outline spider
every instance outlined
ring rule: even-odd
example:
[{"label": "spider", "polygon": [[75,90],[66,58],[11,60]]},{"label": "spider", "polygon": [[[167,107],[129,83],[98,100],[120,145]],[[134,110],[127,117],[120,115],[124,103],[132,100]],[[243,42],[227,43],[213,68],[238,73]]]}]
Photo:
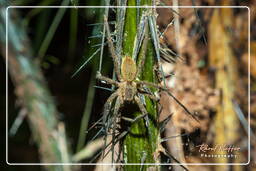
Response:
[{"label": "spider", "polygon": [[[98,80],[103,81],[107,84],[113,85],[117,88],[110,96],[107,100],[104,106],[103,115],[103,122],[105,126],[106,131],[108,131],[110,124],[112,128],[112,149],[114,148],[115,142],[116,119],[120,109],[125,103],[136,103],[140,110],[142,114],[138,116],[133,119],[125,117],[120,117],[123,119],[132,123],[133,123],[142,118],[144,118],[146,122],[146,127],[149,123],[148,114],[143,102],[140,97],[147,96],[152,100],[158,102],[160,98],[150,92],[145,91],[145,87],[155,88],[159,90],[165,91],[191,116],[198,121],[196,117],[177,99],[172,95],[166,87],[152,82],[142,81],[138,79],[142,71],[143,66],[145,61],[145,55],[142,55],[141,61],[137,65],[135,61],[132,57],[128,56],[123,56],[120,65],[120,59],[117,55],[114,45],[111,39],[110,29],[105,15],[104,19],[104,23],[106,30],[106,36],[110,53],[114,64],[114,71],[118,80],[116,80],[103,76],[98,70],[96,77]],[[143,39],[144,42],[140,50],[145,53],[148,37],[145,33]],[[112,107],[112,103],[115,101],[113,115],[108,121],[107,118]],[[114,157],[112,152],[112,161]],[[145,32],[148,31],[146,27]],[[104,151],[103,154],[104,157]]]},{"label": "spider", "polygon": [[[112,102],[116,99],[114,108],[113,117],[114,120],[118,113],[121,106],[128,102],[128,103],[135,102],[138,106],[142,114],[133,119],[122,117],[122,119],[132,122],[134,122],[142,118],[146,118],[146,124],[148,124],[148,113],[140,97],[143,95],[148,97],[154,101],[159,101],[159,97],[156,96],[150,92],[144,91],[144,87],[152,87],[161,90],[165,91],[190,115],[197,120],[191,112],[189,112],[187,108],[177,99],[171,94],[167,88],[161,85],[153,83],[154,82],[141,81],[137,79],[141,73],[145,58],[142,57],[142,61],[137,66],[135,60],[129,56],[125,56],[122,58],[121,65],[118,57],[116,53],[114,45],[111,39],[110,30],[107,19],[105,15],[104,21],[109,50],[114,64],[114,70],[118,80],[114,80],[104,76],[98,71],[96,77],[99,80],[103,81],[108,84],[113,85],[117,88],[115,92],[110,95],[106,102],[104,106],[103,118],[103,122],[106,123],[106,118],[110,111]],[[146,46],[142,46],[141,50],[145,50]],[[145,33],[144,41],[148,39]],[[114,125],[116,124],[113,120]],[[113,128],[115,129],[115,125]]]},{"label": "spider", "polygon": [[[125,56],[122,58],[121,65],[118,57],[115,51],[114,45],[111,39],[109,26],[105,17],[104,22],[106,30],[108,44],[109,48],[114,64],[114,70],[118,80],[114,80],[104,76],[102,76],[100,72],[97,72],[96,79],[103,81],[108,84],[113,85],[118,88],[107,100],[104,106],[104,112],[103,116],[106,118],[111,108],[111,104],[115,99],[114,116],[116,116],[120,108],[124,103],[128,103],[135,102],[138,106],[142,114],[134,119],[131,119],[123,117],[123,119],[128,121],[133,122],[139,119],[147,116],[147,111],[143,103],[140,98],[142,94],[146,96],[155,101],[160,100],[154,95],[144,91],[142,86],[148,84],[144,81],[140,81],[135,79],[140,75],[144,61],[141,61],[137,68],[136,62],[129,56]],[[148,83],[156,86],[158,86],[152,83]],[[107,120],[105,119],[104,123]],[[147,37],[144,38],[147,39]]]}]

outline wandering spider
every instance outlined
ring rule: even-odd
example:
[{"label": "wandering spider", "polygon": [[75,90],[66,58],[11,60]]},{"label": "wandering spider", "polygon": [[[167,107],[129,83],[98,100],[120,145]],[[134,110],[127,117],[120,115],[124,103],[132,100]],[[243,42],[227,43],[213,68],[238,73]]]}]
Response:
[{"label": "wandering spider", "polygon": [[[121,118],[127,121],[134,122],[141,118],[146,118],[146,124],[148,124],[148,113],[145,107],[143,102],[140,97],[145,96],[149,97],[152,101],[157,101],[160,99],[152,93],[144,90],[145,87],[149,87],[154,88],[165,91],[190,115],[197,120],[193,114],[177,99],[170,93],[166,87],[161,85],[150,82],[137,80],[141,73],[145,58],[142,57],[142,61],[137,66],[135,61],[132,57],[128,56],[124,56],[122,59],[121,65],[118,57],[116,53],[114,45],[111,39],[109,26],[107,22],[107,18],[105,16],[104,21],[109,50],[111,54],[113,60],[114,66],[114,70],[118,80],[114,80],[104,76],[102,76],[100,72],[97,72],[96,79],[103,81],[108,84],[113,85],[117,88],[115,92],[111,94],[111,95],[107,100],[104,106],[103,119],[104,124],[112,124],[107,122],[107,117],[110,111],[112,106],[112,102],[116,99],[114,108],[113,117],[111,118],[113,122],[113,132],[115,132],[115,120],[122,105],[127,102],[135,102],[138,106],[142,114],[133,119],[123,117]],[[144,39],[148,39],[145,33]],[[143,51],[143,46],[142,49]]]},{"label": "wandering spider", "polygon": [[[108,43],[109,50],[114,64],[114,71],[116,75],[116,80],[103,76],[98,70],[96,77],[99,80],[104,82],[117,88],[110,96],[107,100],[104,106],[103,117],[103,125],[104,123],[107,135],[111,126],[112,130],[112,151],[114,151],[114,148],[116,140],[116,120],[118,116],[120,109],[125,103],[135,103],[139,108],[142,114],[138,116],[133,119],[122,116],[121,115],[121,119],[132,123],[144,117],[146,126],[150,125],[149,124],[148,113],[144,105],[143,97],[147,97],[152,100],[158,102],[160,98],[149,91],[144,91],[150,88],[154,88],[158,90],[166,91],[185,111],[188,114],[198,121],[196,117],[174,96],[172,95],[166,87],[152,82],[143,81],[139,80],[140,75],[145,61],[145,54],[148,37],[146,33],[144,35],[141,39],[144,41],[143,45],[137,45],[136,49],[141,49],[142,53],[141,61],[137,65],[134,59],[137,57],[123,56],[120,65],[120,58],[117,54],[113,43],[111,39],[110,29],[107,22],[107,18],[105,16],[104,20],[104,24],[106,29],[106,35]],[[109,117],[110,112],[112,108],[112,103],[115,101],[114,109],[111,117]],[[145,19],[145,24],[144,31],[148,33],[147,26],[147,22]],[[114,158],[114,153],[112,152],[112,162]],[[124,132],[123,137],[128,131]],[[103,151],[103,157],[104,155],[104,149]]]},{"label": "wandering spider", "polygon": [[107,115],[110,111],[112,102],[116,99],[115,104],[113,116],[115,117],[117,115],[120,108],[124,103],[129,102],[135,102],[138,106],[142,114],[134,119],[131,119],[123,117],[123,119],[129,121],[133,122],[139,119],[147,116],[147,111],[143,103],[140,98],[140,95],[144,95],[155,101],[159,100],[156,96],[150,93],[143,91],[143,85],[154,85],[154,87],[158,87],[158,85],[137,80],[138,77],[141,72],[144,61],[140,62],[137,68],[136,62],[129,56],[124,56],[122,59],[121,65],[118,57],[116,53],[114,45],[111,39],[109,26],[105,17],[105,25],[109,49],[114,63],[114,70],[117,77],[117,81],[106,77],[102,76],[100,72],[98,72],[96,78],[107,83],[108,84],[113,85],[117,87],[117,89],[107,100],[104,107],[104,111],[103,118],[105,118],[105,123]]}]

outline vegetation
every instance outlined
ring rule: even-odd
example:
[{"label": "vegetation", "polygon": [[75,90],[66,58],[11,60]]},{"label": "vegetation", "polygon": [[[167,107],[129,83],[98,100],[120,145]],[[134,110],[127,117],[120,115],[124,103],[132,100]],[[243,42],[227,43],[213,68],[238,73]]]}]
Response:
[{"label": "vegetation", "polygon": [[[19,1],[0,1],[0,46],[2,56],[0,78],[5,79],[4,60],[8,63],[8,87],[0,87],[1,99],[1,109],[4,109],[5,90],[8,90],[8,162],[13,163],[125,163],[123,164],[136,163],[135,165],[111,166],[99,166],[47,165],[42,166],[46,170],[108,170],[112,168],[123,170],[189,170],[243,170],[244,166],[191,166],[183,163],[244,163],[248,162],[248,134],[251,133],[251,160],[255,160],[255,113],[255,69],[251,67],[248,79],[248,65],[254,66],[255,50],[255,32],[251,32],[251,52],[248,51],[248,12],[246,8],[201,9],[175,8],[75,8],[84,5],[105,5],[132,6],[203,5],[207,3],[211,5],[246,5],[254,9],[255,2],[242,2],[238,1],[222,2],[207,0],[203,2],[179,2],[175,0],[157,2],[149,0],[109,1],[94,1],[64,0],[60,1],[48,0],[37,1],[33,0],[21,0]],[[121,64],[128,66],[135,66],[122,61],[136,61],[136,70],[143,69],[132,82],[136,84],[140,103],[149,114],[134,121],[138,117],[143,116],[143,111],[135,99],[122,103],[115,99],[110,103],[105,102],[118,88],[99,79],[97,73],[120,82],[112,60],[113,52],[115,52],[122,68]],[[8,5],[72,6],[72,8],[8,8],[8,42],[5,41],[6,9]],[[240,148],[232,152],[226,150],[214,151],[202,151],[201,146],[216,147],[220,145]],[[23,170],[40,170],[41,166],[24,166]],[[176,163],[176,166],[160,166],[147,164]],[[110,36],[115,48],[108,48],[110,44],[107,25],[109,25]],[[236,155],[236,158],[218,157],[208,157],[216,155]],[[255,14],[251,14],[251,28],[255,27]],[[247,123],[250,119],[248,105],[251,103],[251,128]],[[254,170],[253,166],[248,165],[246,170]],[[8,56],[4,51],[8,43]],[[132,68],[126,70],[127,74],[132,73]],[[252,91],[248,93],[250,80]],[[247,100],[251,93],[251,102]],[[138,85],[140,81],[147,83]],[[105,104],[111,104],[108,109]],[[248,61],[250,54],[252,59]]]}]

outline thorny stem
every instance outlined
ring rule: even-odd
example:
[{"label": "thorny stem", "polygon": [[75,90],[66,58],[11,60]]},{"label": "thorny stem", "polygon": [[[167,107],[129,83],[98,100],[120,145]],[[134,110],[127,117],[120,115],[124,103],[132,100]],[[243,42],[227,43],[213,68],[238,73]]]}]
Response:
[{"label": "thorny stem", "polygon": [[[143,99],[148,115],[149,121],[148,126],[145,120],[141,119],[136,120],[137,122],[131,124],[127,127],[131,130],[124,139],[123,148],[124,163],[156,163],[160,161],[156,157],[155,159],[153,154],[156,152],[158,146],[159,134],[157,122],[157,103],[152,101],[149,97],[144,96],[139,99]],[[140,21],[136,21],[136,18],[142,20],[142,16],[143,12],[148,9],[137,9],[127,8],[124,29],[123,54],[126,55],[133,56],[134,49],[133,49],[136,37],[136,33],[140,33],[137,29],[140,29],[138,25],[139,25]],[[138,74],[138,79],[143,80],[150,82],[155,82],[154,65],[156,60],[155,55],[152,39],[147,40],[149,41],[143,41],[139,52],[138,53],[137,62],[139,68],[140,64],[143,71]],[[122,114],[123,117],[132,118],[137,118],[142,115],[142,114],[138,106],[135,111],[125,110]],[[147,170],[150,166],[128,166],[124,166],[124,170]],[[151,5],[151,0],[150,2],[145,0],[140,1],[140,4],[136,4],[136,0],[132,0],[128,2],[127,6],[134,5]],[[123,121],[121,126],[127,126],[127,121]],[[143,34],[151,34],[145,31],[150,29],[148,28],[144,29],[145,33]],[[145,63],[141,65],[143,59],[141,58],[145,57]],[[146,35],[144,36],[149,38],[152,36]],[[156,89],[152,88],[151,91],[156,91]],[[136,17],[138,13],[139,11],[139,17]],[[147,23],[144,27],[148,27]],[[147,20],[144,21],[148,22]],[[155,168],[158,169],[158,167]]]}]

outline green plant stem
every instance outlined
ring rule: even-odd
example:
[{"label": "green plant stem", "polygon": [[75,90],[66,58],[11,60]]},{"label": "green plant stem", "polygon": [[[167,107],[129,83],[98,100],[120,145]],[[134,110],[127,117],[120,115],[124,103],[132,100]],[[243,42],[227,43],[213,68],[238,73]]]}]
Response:
[{"label": "green plant stem", "polygon": [[[124,142],[124,159],[126,163],[155,163],[159,160],[154,158],[154,152],[156,152],[158,141],[159,136],[157,122],[157,104],[149,99],[150,98],[145,97],[146,108],[148,112],[149,120],[149,125],[146,125],[143,119],[131,125],[130,133],[125,137]],[[126,16],[124,32],[124,36],[123,53],[126,55],[132,56],[133,50],[131,47],[133,47],[137,31],[137,24],[141,22],[137,21],[136,23],[137,9],[133,8],[128,8],[126,12]],[[145,64],[143,66],[143,71],[140,78],[141,80],[145,80],[151,82],[156,82],[153,66],[154,67],[155,61],[155,54],[153,44],[151,38],[147,43],[146,54],[141,53],[140,51],[138,59],[140,61],[143,55],[146,55],[145,60]],[[148,166],[142,166],[126,165],[124,168],[129,171],[132,170],[147,170]],[[131,114],[123,113],[129,117],[135,117],[141,115],[141,111],[139,110]],[[139,5],[151,5],[150,1],[142,0]],[[128,6],[136,5],[136,0],[128,1]],[[141,9],[139,19],[140,19],[142,12],[148,9]],[[149,32],[146,32],[148,38],[150,37]],[[142,45],[146,43],[145,40]],[[152,89],[153,92],[156,91]]]}]

